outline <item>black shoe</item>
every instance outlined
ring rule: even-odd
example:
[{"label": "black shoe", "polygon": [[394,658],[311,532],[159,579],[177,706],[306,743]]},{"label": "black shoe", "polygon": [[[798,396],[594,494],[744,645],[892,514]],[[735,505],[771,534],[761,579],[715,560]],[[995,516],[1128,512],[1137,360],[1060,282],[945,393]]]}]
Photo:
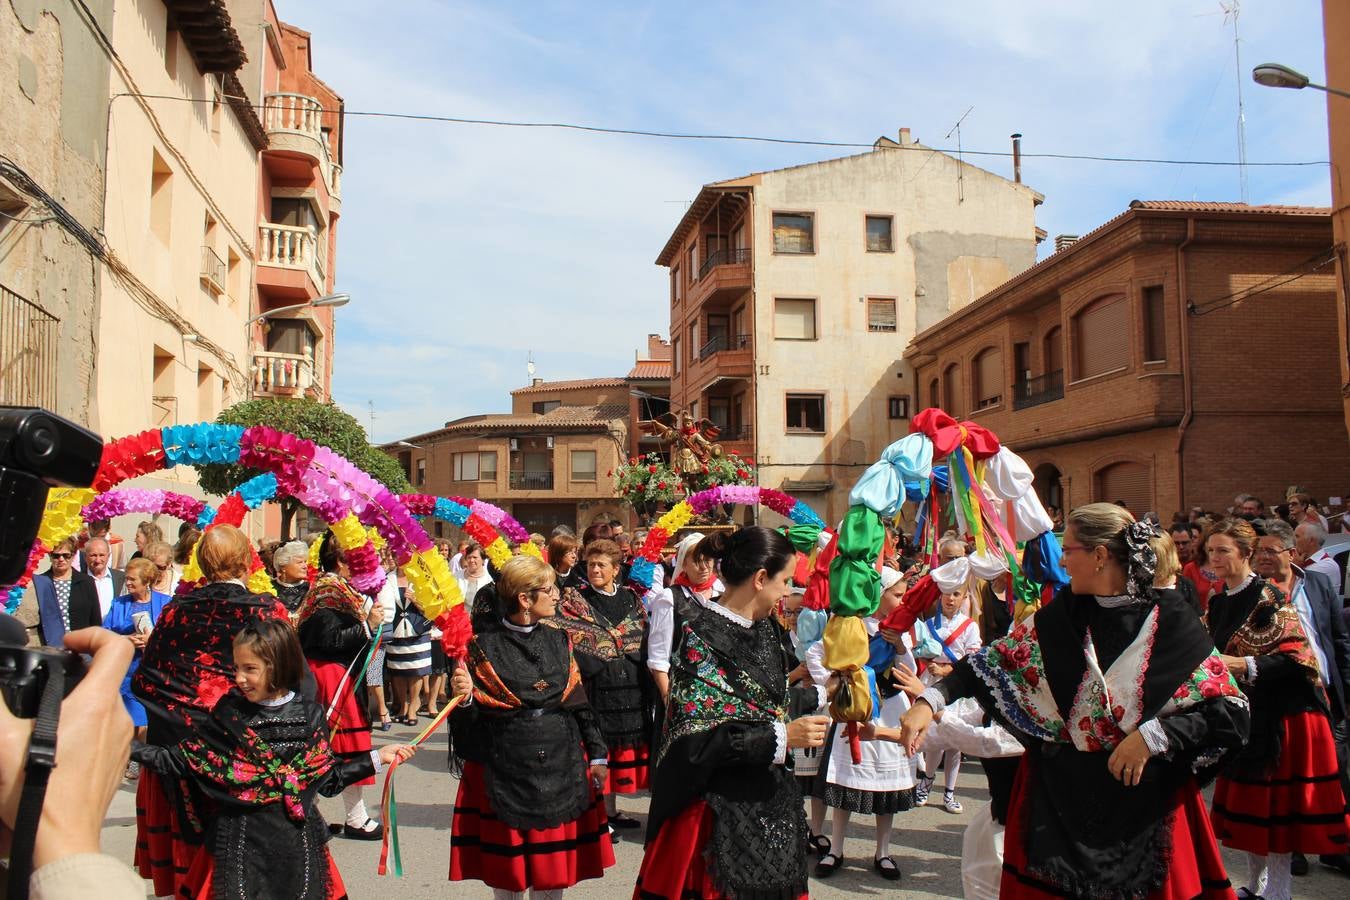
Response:
[{"label": "black shoe", "polygon": [[901,878],[901,873],[893,857],[888,855],[884,857],[874,859],[874,868],[884,879],[892,881],[899,881]]},{"label": "black shoe", "polygon": [[808,839],[808,845],[811,852],[819,859],[829,852],[831,844],[829,838],[822,834],[811,834]]},{"label": "black shoe", "polygon": [[1290,867],[1292,875],[1300,877],[1308,875],[1309,870],[1309,864],[1306,855],[1302,853],[1294,852],[1292,856]]},{"label": "black shoe", "polygon": [[616,829],[635,829],[641,827],[641,822],[634,818],[617,812],[608,818],[609,824]]},{"label": "black shoe", "polygon": [[383,825],[368,818],[364,828],[358,828],[344,824],[342,828],[342,836],[348,839],[371,841],[383,840]]},{"label": "black shoe", "polygon": [[1338,871],[1345,875],[1350,876],[1350,853],[1335,855],[1323,855],[1319,856],[1319,860],[1324,866]]},{"label": "black shoe", "polygon": [[329,831],[330,835],[337,836],[342,834],[344,829],[344,824],[334,822],[336,823],[329,823]]},{"label": "black shoe", "polygon": [[827,878],[834,874],[840,867],[843,863],[843,859],[842,855],[830,852],[817,862],[814,872],[815,876],[819,878]]}]

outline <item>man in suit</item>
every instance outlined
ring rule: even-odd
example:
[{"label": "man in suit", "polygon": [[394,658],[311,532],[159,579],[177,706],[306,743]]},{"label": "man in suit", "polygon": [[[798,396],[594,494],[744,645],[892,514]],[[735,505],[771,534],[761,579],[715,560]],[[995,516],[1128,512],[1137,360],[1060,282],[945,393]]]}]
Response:
[{"label": "man in suit", "polygon": [[123,570],[110,568],[111,551],[107,540],[98,536],[87,541],[84,552],[87,567],[84,571],[94,580],[98,592],[101,615],[106,618],[114,598],[123,595],[124,575]]},{"label": "man in suit", "polygon": [[[1310,640],[1327,693],[1343,792],[1350,798],[1350,775],[1347,768],[1350,704],[1350,630],[1343,615],[1343,601],[1340,592],[1323,573],[1294,565],[1292,561],[1296,543],[1294,529],[1280,520],[1267,520],[1259,534],[1254,560],[1257,573],[1289,597]],[[1350,854],[1322,855],[1320,861],[1350,876]],[[1299,854],[1295,854],[1294,874],[1306,874],[1306,862],[1299,866]]]},{"label": "man in suit", "polygon": [[98,591],[93,579],[73,569],[73,559],[77,549],[73,540],[65,540],[50,551],[50,569],[33,577],[33,585],[37,600],[39,623],[39,633],[42,643],[48,646],[62,647],[66,632],[102,625]]}]

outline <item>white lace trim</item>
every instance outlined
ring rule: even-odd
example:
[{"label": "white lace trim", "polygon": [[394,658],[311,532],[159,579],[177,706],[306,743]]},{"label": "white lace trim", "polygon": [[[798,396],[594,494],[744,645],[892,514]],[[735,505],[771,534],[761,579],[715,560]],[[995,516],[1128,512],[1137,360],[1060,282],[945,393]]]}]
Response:
[{"label": "white lace trim", "polygon": [[266,699],[258,701],[258,705],[269,707],[278,707],[290,702],[296,696],[294,691],[288,691],[285,695],[276,698]]},{"label": "white lace trim", "polygon": [[1239,593],[1243,590],[1253,581],[1257,578],[1256,572],[1250,572],[1242,582],[1234,589],[1229,589],[1225,584],[1218,593],[1230,596]]},{"label": "white lace trim", "polygon": [[530,633],[538,626],[532,625],[525,626],[514,623],[505,618],[500,621],[507,629],[520,633]]},{"label": "white lace trim", "polygon": [[707,599],[699,598],[695,595],[698,600],[704,607],[713,611],[734,623],[742,627],[749,628],[754,626],[753,620],[746,618],[735,612],[730,610],[723,606],[715,599]]}]

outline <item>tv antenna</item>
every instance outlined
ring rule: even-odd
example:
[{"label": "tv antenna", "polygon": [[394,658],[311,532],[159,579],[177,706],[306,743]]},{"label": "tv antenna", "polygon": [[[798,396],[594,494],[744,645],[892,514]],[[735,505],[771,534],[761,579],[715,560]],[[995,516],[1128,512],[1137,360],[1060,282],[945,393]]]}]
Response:
[{"label": "tv antenna", "polygon": [[536,366],[533,360],[531,351],[527,356],[527,379],[532,385],[536,370]]},{"label": "tv antenna", "polygon": [[1246,145],[1245,140],[1245,111],[1243,95],[1244,72],[1241,64],[1239,27],[1240,7],[1240,0],[1221,0],[1219,5],[1224,14],[1224,26],[1231,20],[1233,28],[1233,41],[1236,65],[1237,99],[1237,113],[1238,165],[1240,188],[1240,198],[1243,203],[1247,203],[1249,198]]},{"label": "tv antenna", "polygon": [[958,203],[964,203],[964,171],[961,142],[961,124],[970,114],[974,110],[972,105],[957,121],[951,130],[945,135],[944,140],[949,140],[955,133],[957,142],[958,172]]},{"label": "tv antenna", "polygon": [[369,400],[368,403],[370,427],[371,434],[373,434],[375,425],[376,415],[373,400]]}]

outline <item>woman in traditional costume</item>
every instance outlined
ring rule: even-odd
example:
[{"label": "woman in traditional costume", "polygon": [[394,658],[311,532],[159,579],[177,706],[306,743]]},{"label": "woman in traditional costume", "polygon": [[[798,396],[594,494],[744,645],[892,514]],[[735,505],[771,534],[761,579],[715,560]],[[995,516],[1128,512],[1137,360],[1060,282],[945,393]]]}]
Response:
[{"label": "woman in traditional costume", "polygon": [[[132,678],[132,691],[147,713],[147,743],[154,746],[173,746],[196,733],[222,696],[229,692],[234,676],[232,645],[235,635],[249,622],[267,618],[288,619],[287,611],[272,595],[252,595],[243,582],[250,570],[252,548],[246,536],[238,529],[225,524],[208,530],[197,544],[198,563],[208,584],[167,603],[146,642],[140,664]],[[191,784],[174,774],[143,772],[137,786],[136,809],[137,834],[135,864],[143,877],[152,881],[155,896],[174,897],[204,840],[204,820],[187,814],[193,800]]]},{"label": "woman in traditional costume", "polygon": [[[889,849],[895,814],[915,807],[916,766],[914,760],[894,743],[870,742],[862,746],[861,760],[854,762],[847,730],[838,723],[832,726],[811,794],[822,799],[825,805],[833,809],[831,838],[827,851],[815,866],[816,877],[831,877],[844,861],[844,844],[851,813],[874,816],[875,831],[874,870],[885,880],[898,881],[902,874]],[[917,667],[906,635],[882,630],[880,625],[898,606],[908,586],[899,570],[884,566],[881,572],[881,597],[874,615],[862,619],[869,636],[868,680],[874,687],[872,724],[896,728],[911,702],[896,683],[891,671],[897,666],[905,666],[911,672]],[[816,643],[807,654],[806,664],[816,685],[823,690],[831,673],[824,665],[824,641]]]},{"label": "woman in traditional costume", "polygon": [[1027,747],[1010,799],[1001,890],[1002,898],[1231,898],[1233,894],[1200,795],[1200,786],[1245,739],[1249,722],[1247,704],[1199,620],[1179,598],[1152,590],[1155,560],[1149,540],[1157,531],[1112,503],[1081,506],[1070,514],[1065,532],[1063,563],[1071,585],[1005,637],[957,664],[952,674],[926,690],[903,720],[904,739],[911,752],[919,747],[935,713],[959,698],[971,696]]},{"label": "woman in traditional costume", "polygon": [[496,900],[522,897],[527,889],[538,899],[546,892],[554,900],[578,881],[600,877],[615,862],[602,799],[607,751],[565,631],[538,625],[556,613],[558,597],[554,571],[540,559],[522,555],[505,562],[497,582],[500,618],[496,626],[477,631],[468,648],[467,668],[457,667],[451,681],[453,695],[468,698],[451,715],[454,752],[462,765],[451,836],[450,881],[479,880],[493,888]]},{"label": "woman in traditional costume", "polygon": [[662,743],[654,771],[647,844],[634,896],[646,900],[722,897],[791,900],[806,895],[808,874],[804,852],[808,834],[799,788],[785,763],[790,748],[822,745],[830,720],[814,714],[789,721],[791,712],[813,711],[822,703],[816,687],[788,690],[787,675],[796,662],[785,650],[774,610],[789,595],[795,550],[784,536],[761,526],[714,534],[700,544],[699,552],[716,560],[727,591],[714,601],[677,598],[670,689]]},{"label": "woman in traditional costume", "polygon": [[615,584],[623,554],[617,544],[603,537],[586,545],[584,555],[588,584],[580,589],[564,588],[556,616],[545,623],[568,631],[590,704],[596,715],[608,750],[608,771],[605,802],[611,825],[617,828],[639,828],[639,821],[617,811],[617,794],[633,794],[648,787],[648,709],[653,691],[643,660],[642,647],[647,625],[646,611],[634,591]]},{"label": "woman in traditional costume", "polygon": [[292,625],[282,620],[254,620],[247,623],[233,640],[234,689],[224,695],[197,731],[174,746],[133,745],[133,757],[151,770],[191,781],[209,805],[193,811],[205,820],[206,841],[187,873],[178,897],[200,900],[243,896],[253,900],[334,900],[348,896],[339,872],[327,848],[328,828],[316,805],[317,796],[334,796],[349,783],[372,776],[380,767],[414,755],[412,747],[391,745],[364,758],[338,762],[331,752],[323,707],[299,695],[306,663]]},{"label": "woman in traditional costume", "polygon": [[673,621],[676,596],[706,600],[721,593],[723,589],[714,572],[714,561],[693,552],[705,536],[701,533],[695,532],[684,537],[676,547],[675,576],[671,584],[653,598],[648,612],[650,619],[646,662],[663,706],[669,691],[670,651],[673,638]]},{"label": "woman in traditional costume", "polygon": [[1328,701],[1315,654],[1294,605],[1277,589],[1254,574],[1250,565],[1257,538],[1252,526],[1242,519],[1227,519],[1214,523],[1205,534],[1206,565],[1222,579],[1223,588],[1209,599],[1206,622],[1225,662],[1250,700],[1252,711],[1251,736],[1247,746],[1217,778],[1211,813],[1215,832],[1225,845],[1247,852],[1250,879],[1239,895],[1285,900],[1291,896],[1291,853],[1340,854],[1346,852],[1348,828],[1328,712]]},{"label": "woman in traditional costume", "polygon": [[[297,623],[300,641],[317,686],[315,700],[326,709],[333,732],[331,743],[334,754],[341,760],[367,759],[372,748],[366,687],[358,669],[374,637],[372,629],[378,629],[384,619],[383,605],[371,602],[354,588],[345,576],[346,565],[341,559],[337,539],[330,530],[323,536],[319,554],[321,572],[297,611]],[[347,817],[341,835],[356,840],[380,840],[383,835],[381,824],[368,816],[361,787],[375,783],[372,776],[352,784],[341,792]]]}]

